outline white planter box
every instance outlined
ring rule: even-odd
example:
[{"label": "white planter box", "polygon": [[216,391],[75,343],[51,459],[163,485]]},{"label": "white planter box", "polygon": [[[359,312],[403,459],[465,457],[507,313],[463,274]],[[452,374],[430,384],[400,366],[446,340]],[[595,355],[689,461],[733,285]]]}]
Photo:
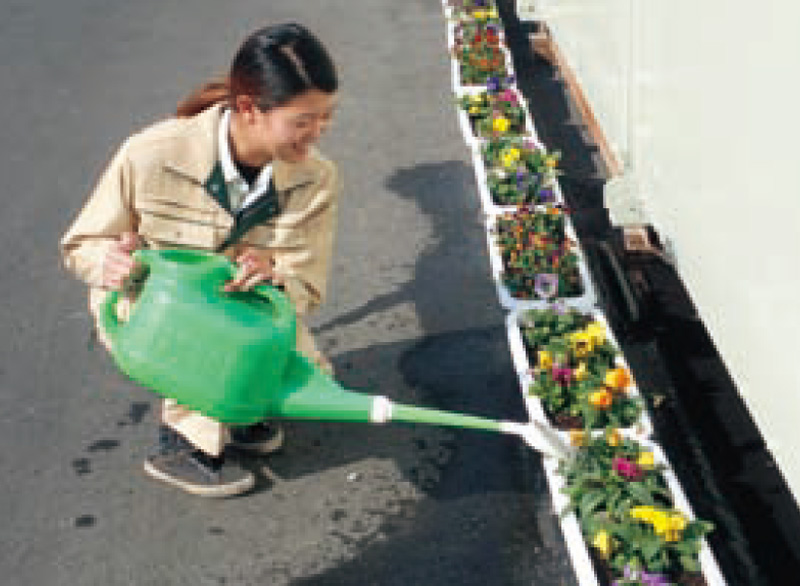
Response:
[{"label": "white planter box", "polygon": [[[461,81],[460,63],[453,53],[451,48],[450,52],[451,58],[451,68],[452,84],[455,95],[462,95],[465,93],[472,93],[486,88],[486,84],[472,84],[464,85]],[[507,48],[500,46],[500,50],[504,58],[506,69],[505,77],[511,76],[515,75],[511,55]]]},{"label": "white planter box", "polygon": [[[512,359],[518,378],[524,401],[530,418],[550,424],[541,400],[535,396],[529,395],[528,389],[533,381],[533,377],[530,372],[533,366],[530,362],[524,344],[520,320],[525,310],[516,309],[507,315],[506,322],[506,327]],[[632,383],[628,388],[626,394],[631,397],[642,401],[642,411],[636,423],[630,427],[619,428],[619,432],[624,436],[642,440],[652,436],[654,428],[646,406],[631,371],[624,357],[620,354],[616,359],[616,366],[625,368],[631,375]],[[620,347],[602,311],[596,308],[582,311],[604,325],[606,330],[606,337],[611,344],[621,352]],[[569,442],[569,431],[556,430],[565,441]],[[596,430],[593,435],[598,436],[603,434],[604,430]]]},{"label": "white planter box", "polygon": [[[481,201],[482,208],[487,215],[499,215],[504,213],[513,212],[517,210],[520,206],[508,205],[499,205],[494,202],[488,180],[488,170],[481,152],[481,148],[487,141],[484,139],[473,139],[471,146],[471,153],[478,191]],[[554,177],[550,185],[554,195],[554,204],[564,204],[563,194],[557,181]],[[528,139],[533,140],[540,148],[545,148],[534,135],[530,137],[523,137],[523,140]],[[469,120],[465,122],[469,127]]]},{"label": "white planter box", "polygon": [[[502,281],[503,263],[499,248],[495,241],[494,227],[499,216],[495,214],[488,214],[486,220],[486,233],[491,269],[501,306],[509,310],[536,308],[543,308],[549,305],[549,301],[537,299],[519,299],[512,296]],[[589,310],[596,305],[596,296],[584,255],[568,216],[565,222],[565,235],[574,242],[573,250],[578,258],[577,264],[584,293],[580,296],[559,298],[566,306]]]},{"label": "white planter box", "polygon": [[[561,514],[569,504],[569,498],[561,492],[566,482],[556,471],[559,462],[553,458],[543,458],[543,465],[548,482],[555,511],[559,519],[569,554],[580,586],[597,586],[599,582],[589,554],[589,547],[583,537],[577,517],[574,513],[562,517]],[[690,520],[696,519],[687,499],[662,449],[654,442],[643,440],[641,444],[644,448],[653,452],[656,464],[663,464],[667,467],[662,473],[671,492],[675,508],[683,513]],[[722,586],[726,584],[712,551],[704,538],[699,556],[701,572],[709,586]]]},{"label": "white planter box", "polygon": [[[466,143],[471,147],[481,144],[485,139],[479,136],[473,131],[468,112],[457,104],[456,107],[460,127]],[[524,112],[524,127],[523,134],[519,136],[522,139],[530,140],[541,145],[532,118],[528,109],[524,98],[516,87],[512,87],[511,90],[515,92],[522,107]],[[459,98],[468,95],[473,95],[485,91],[484,86],[473,87],[472,91],[467,92],[458,96]]]},{"label": "white planter box", "polygon": [[[448,17],[447,22],[447,44],[448,50],[453,50],[455,46],[456,34],[456,29],[460,21],[454,18]],[[505,32],[504,28],[499,24],[494,26],[496,26],[498,33],[499,43],[503,48],[507,48]]]}]

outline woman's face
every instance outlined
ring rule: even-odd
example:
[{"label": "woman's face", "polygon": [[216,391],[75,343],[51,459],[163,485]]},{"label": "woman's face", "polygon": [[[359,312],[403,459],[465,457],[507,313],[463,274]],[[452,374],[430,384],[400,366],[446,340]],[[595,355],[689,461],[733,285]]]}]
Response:
[{"label": "woman's face", "polygon": [[254,108],[245,113],[247,136],[245,148],[250,163],[262,165],[274,159],[278,159],[288,162],[300,162],[308,156],[310,147],[316,144],[331,122],[337,103],[337,94],[311,89],[297,96],[285,105],[264,111]]}]

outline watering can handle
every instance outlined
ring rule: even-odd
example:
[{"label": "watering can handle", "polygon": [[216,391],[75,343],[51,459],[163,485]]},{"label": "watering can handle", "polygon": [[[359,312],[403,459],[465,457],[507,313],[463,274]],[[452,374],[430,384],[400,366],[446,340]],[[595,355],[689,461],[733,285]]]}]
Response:
[{"label": "watering can handle", "polygon": [[[121,329],[123,324],[119,319],[117,314],[116,307],[121,293],[117,291],[110,291],[101,305],[99,313],[99,321],[102,329],[112,344],[115,343],[117,336]],[[152,260],[151,251],[144,249],[138,249],[133,252],[132,256],[134,260],[148,268]]]},{"label": "watering can handle", "polygon": [[98,315],[101,328],[113,346],[116,341],[117,335],[121,329],[122,325],[117,315],[116,308],[119,297],[119,291],[110,291],[100,307],[99,315]]}]

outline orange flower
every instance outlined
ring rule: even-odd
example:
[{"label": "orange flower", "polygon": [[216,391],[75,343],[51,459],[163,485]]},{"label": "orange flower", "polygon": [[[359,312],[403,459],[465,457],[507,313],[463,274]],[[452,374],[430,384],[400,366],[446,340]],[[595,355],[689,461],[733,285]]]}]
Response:
[{"label": "orange flower", "polygon": [[600,390],[594,392],[590,394],[589,401],[591,405],[598,409],[606,409],[610,408],[613,401],[613,397],[611,393],[605,390]]},{"label": "orange flower", "polygon": [[631,383],[631,379],[626,369],[622,368],[613,368],[615,369],[610,369],[606,372],[605,381],[605,385],[613,390],[620,392],[624,391],[627,386]]},{"label": "orange flower", "polygon": [[606,441],[608,445],[612,447],[616,447],[620,445],[622,441],[622,437],[619,431],[615,428],[606,431]]},{"label": "orange flower", "polygon": [[570,434],[570,443],[572,446],[579,447],[586,445],[586,432],[579,430],[571,430],[569,436]]}]

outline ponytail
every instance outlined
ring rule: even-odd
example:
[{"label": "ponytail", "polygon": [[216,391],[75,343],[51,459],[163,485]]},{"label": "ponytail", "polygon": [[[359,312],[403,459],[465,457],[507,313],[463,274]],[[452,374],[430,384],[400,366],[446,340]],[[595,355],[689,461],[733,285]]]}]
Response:
[{"label": "ponytail", "polygon": [[286,104],[295,97],[313,88],[327,93],[336,92],[338,82],[334,64],[326,50],[317,38],[303,26],[293,23],[268,26],[256,31],[246,39],[235,55],[229,75],[206,84],[178,104],[177,117],[191,117],[218,103],[226,103],[233,107],[233,98],[240,95],[249,95],[257,98],[258,104],[263,111]]},{"label": "ponytail", "polygon": [[224,77],[207,83],[196,90],[178,104],[176,111],[177,117],[190,117],[195,115],[218,103],[225,103],[229,101],[231,91],[230,87],[231,85],[228,77]]}]

